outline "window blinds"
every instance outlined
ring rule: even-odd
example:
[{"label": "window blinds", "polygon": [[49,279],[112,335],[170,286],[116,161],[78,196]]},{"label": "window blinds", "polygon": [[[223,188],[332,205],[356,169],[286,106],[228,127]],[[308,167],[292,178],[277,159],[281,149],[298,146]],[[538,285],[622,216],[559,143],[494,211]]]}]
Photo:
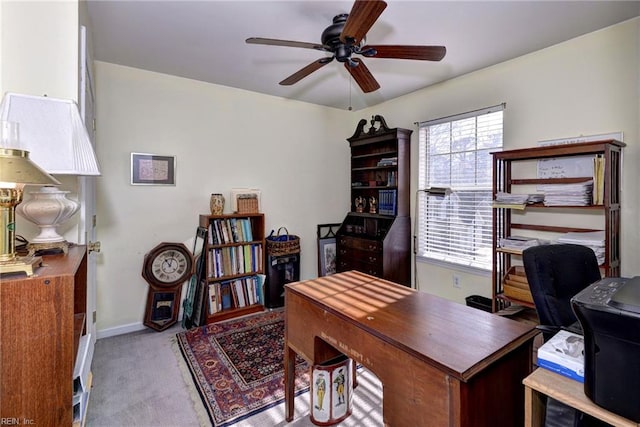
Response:
[{"label": "window blinds", "polygon": [[[418,232],[418,256],[486,270],[491,270],[492,236],[492,159],[490,153],[503,149],[503,112],[505,104],[434,120],[419,123],[419,191],[417,199]],[[446,192],[428,190],[447,188]]]}]

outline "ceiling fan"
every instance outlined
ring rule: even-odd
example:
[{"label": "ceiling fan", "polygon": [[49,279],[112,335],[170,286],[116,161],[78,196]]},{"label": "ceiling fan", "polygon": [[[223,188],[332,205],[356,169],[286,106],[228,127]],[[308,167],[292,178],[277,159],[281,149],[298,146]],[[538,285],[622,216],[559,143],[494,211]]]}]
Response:
[{"label": "ceiling fan", "polygon": [[353,58],[352,54],[358,54],[368,58],[382,58],[439,61],[446,55],[446,48],[442,46],[396,45],[367,45],[365,41],[366,34],[387,6],[385,1],[356,0],[349,14],[339,14],[333,18],[333,23],[322,32],[320,44],[267,38],[252,37],[247,39],[245,43],[313,49],[330,53],[331,57],[323,57],[304,67],[280,82],[280,85],[292,85],[331,62],[335,59],[342,63],[360,87],[365,93],[372,92],[380,88],[379,84],[361,59]]}]

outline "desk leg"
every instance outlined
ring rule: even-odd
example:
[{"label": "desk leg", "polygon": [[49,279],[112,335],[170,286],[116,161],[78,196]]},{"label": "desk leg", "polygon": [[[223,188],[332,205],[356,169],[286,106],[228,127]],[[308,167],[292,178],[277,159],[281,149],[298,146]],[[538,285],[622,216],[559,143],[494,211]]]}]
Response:
[{"label": "desk leg", "polygon": [[284,360],[284,374],[285,396],[285,407],[286,421],[289,422],[293,420],[294,412],[294,401],[295,395],[294,391],[295,381],[295,361],[296,353],[285,343]]},{"label": "desk leg", "polygon": [[545,406],[540,393],[525,385],[525,427],[541,427],[543,424]]}]

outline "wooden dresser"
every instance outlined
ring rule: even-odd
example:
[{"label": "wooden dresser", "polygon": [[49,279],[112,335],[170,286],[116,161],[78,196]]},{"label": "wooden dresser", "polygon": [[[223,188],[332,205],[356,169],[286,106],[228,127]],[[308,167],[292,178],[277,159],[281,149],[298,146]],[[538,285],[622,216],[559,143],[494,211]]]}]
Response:
[{"label": "wooden dresser", "polygon": [[67,255],[62,254],[43,257],[43,266],[37,269],[34,276],[13,275],[0,278],[0,415],[1,419],[17,425],[31,424],[41,426],[71,426],[73,422],[73,372],[80,339],[85,331],[87,261],[86,246],[73,246]]}]

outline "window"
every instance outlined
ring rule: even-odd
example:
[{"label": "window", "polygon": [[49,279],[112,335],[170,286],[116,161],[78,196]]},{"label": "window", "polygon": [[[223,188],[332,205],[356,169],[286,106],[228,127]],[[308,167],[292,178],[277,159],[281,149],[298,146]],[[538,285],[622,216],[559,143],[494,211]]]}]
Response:
[{"label": "window", "polygon": [[419,166],[417,208],[417,255],[422,258],[485,270],[491,270],[492,248],[492,152],[501,150],[503,145],[503,114],[504,104],[497,106],[445,118],[419,123]]}]

